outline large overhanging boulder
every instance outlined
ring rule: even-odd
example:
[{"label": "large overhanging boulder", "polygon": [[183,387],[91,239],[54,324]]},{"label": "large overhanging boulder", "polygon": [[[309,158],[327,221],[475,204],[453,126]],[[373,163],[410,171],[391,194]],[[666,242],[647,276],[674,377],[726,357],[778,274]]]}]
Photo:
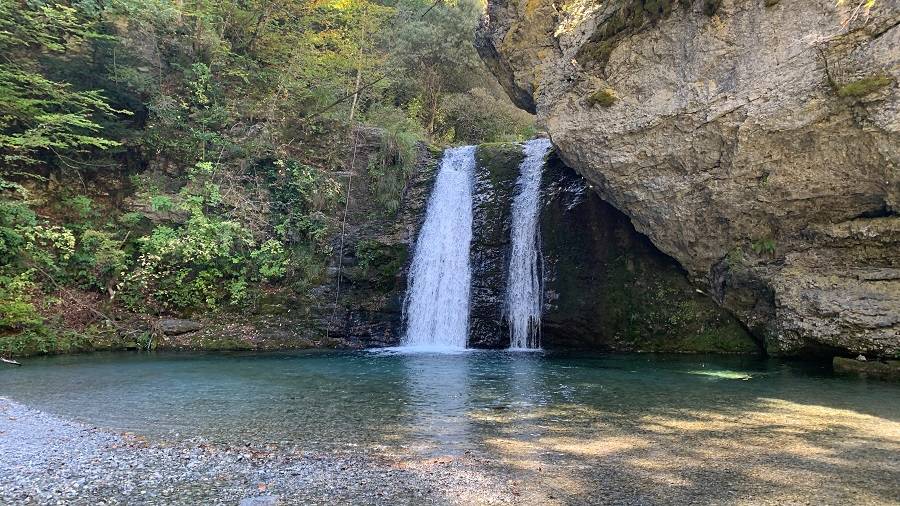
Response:
[{"label": "large overhanging boulder", "polygon": [[900,59],[900,0],[878,0],[870,11],[850,0],[839,6],[833,0],[611,1],[492,0],[475,45],[517,105],[537,113],[565,162],[583,174],[603,197],[628,215],[636,228],[683,265],[696,285],[734,313],[775,355],[822,351],[898,356],[900,350]]}]

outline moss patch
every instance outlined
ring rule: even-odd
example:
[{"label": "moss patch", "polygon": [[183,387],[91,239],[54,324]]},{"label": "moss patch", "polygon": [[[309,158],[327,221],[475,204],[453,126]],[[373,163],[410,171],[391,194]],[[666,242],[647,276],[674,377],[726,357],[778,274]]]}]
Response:
[{"label": "moss patch", "polygon": [[389,288],[395,284],[395,279],[402,269],[408,258],[408,247],[404,244],[388,244],[372,239],[367,239],[359,242],[356,246],[357,265],[347,270],[346,275],[355,282],[368,282],[378,287]]},{"label": "moss patch", "polygon": [[514,182],[518,174],[518,168],[524,158],[523,150],[521,145],[513,143],[486,143],[478,145],[476,152],[476,158],[477,166],[484,169],[492,184],[496,186],[508,182],[511,177]]},{"label": "moss patch", "polygon": [[894,80],[891,76],[872,76],[860,79],[844,85],[837,90],[837,94],[842,97],[847,97],[858,98],[880,90],[893,84]]},{"label": "moss patch", "polygon": [[10,333],[0,336],[0,356],[25,357],[44,354],[78,353],[92,351],[142,349],[146,348],[150,335],[138,332],[133,333],[127,338],[120,337],[114,330],[98,327],[89,327],[81,332],[70,330],[61,330],[46,326],[42,326],[15,333]]},{"label": "moss patch", "polygon": [[252,344],[235,337],[218,336],[213,338],[201,339],[193,343],[193,348],[208,351],[247,351],[255,349]]},{"label": "moss patch", "polygon": [[609,107],[615,103],[618,99],[618,97],[614,90],[610,88],[601,88],[587,97],[586,102],[588,105],[592,107],[596,105],[603,107]]},{"label": "moss patch", "polygon": [[759,347],[735,319],[702,295],[698,295],[678,271],[648,258],[643,259],[630,257],[628,253],[608,263],[606,290],[603,294],[603,307],[617,318],[616,340],[621,348],[647,352],[714,353],[759,353]]},{"label": "moss patch", "polygon": [[545,170],[545,193],[548,199],[541,213],[541,239],[544,262],[546,290],[551,297],[543,318],[545,346],[549,348],[587,348],[626,351],[694,353],[760,353],[760,346],[736,319],[707,296],[697,291],[674,260],[658,251],[649,240],[635,231],[628,218],[587,189],[579,176],[559,163],[551,162]]}]

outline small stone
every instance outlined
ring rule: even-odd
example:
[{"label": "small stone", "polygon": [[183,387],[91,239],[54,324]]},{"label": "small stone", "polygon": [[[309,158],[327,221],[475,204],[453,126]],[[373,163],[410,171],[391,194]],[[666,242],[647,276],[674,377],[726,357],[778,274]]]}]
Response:
[{"label": "small stone", "polygon": [[247,497],[240,501],[239,506],[274,506],[279,504],[279,497],[274,495],[269,495],[265,496]]},{"label": "small stone", "polygon": [[201,324],[192,320],[180,319],[164,319],[159,321],[158,326],[159,330],[164,334],[168,336],[175,336],[199,330],[203,327]]}]

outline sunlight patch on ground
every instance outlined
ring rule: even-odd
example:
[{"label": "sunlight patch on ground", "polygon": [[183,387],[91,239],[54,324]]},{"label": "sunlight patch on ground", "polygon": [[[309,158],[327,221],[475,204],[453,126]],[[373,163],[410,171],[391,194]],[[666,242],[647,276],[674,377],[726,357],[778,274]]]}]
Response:
[{"label": "sunlight patch on ground", "polygon": [[[763,504],[794,502],[800,497],[854,497],[854,504],[883,504],[893,485],[872,479],[894,466],[900,451],[900,423],[850,410],[772,398],[759,398],[741,408],[678,409],[638,415],[627,425],[603,422],[615,417],[601,409],[566,404],[519,412],[472,412],[469,417],[482,423],[503,425],[508,437],[494,437],[483,440],[491,452],[499,456],[498,463],[518,470],[543,483],[562,483],[559,493],[575,496],[597,487],[602,479],[608,487],[629,487],[633,483],[690,494],[712,478],[734,484],[722,490],[722,502],[739,504],[764,498]],[[858,474],[860,485],[848,490],[846,480],[848,473]],[[535,437],[525,440],[512,429],[533,433]],[[558,434],[553,431],[560,424],[567,426],[565,433]]]},{"label": "sunlight patch on ground", "polygon": [[631,436],[605,437],[605,436],[586,440],[581,438],[571,438],[549,437],[540,439],[540,443],[545,447],[554,451],[575,455],[595,457],[602,457],[610,454],[643,449],[648,447],[651,443],[645,439]]}]

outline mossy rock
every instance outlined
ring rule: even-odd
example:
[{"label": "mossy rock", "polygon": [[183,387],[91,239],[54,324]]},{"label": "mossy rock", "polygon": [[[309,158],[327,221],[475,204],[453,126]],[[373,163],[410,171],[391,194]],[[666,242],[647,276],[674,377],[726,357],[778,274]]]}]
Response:
[{"label": "mossy rock", "polygon": [[900,361],[896,360],[887,360],[883,361],[873,360],[860,360],[851,358],[839,357],[834,357],[833,362],[833,369],[836,374],[848,374],[877,379],[900,382]]},{"label": "mossy rock", "polygon": [[476,163],[473,200],[473,223],[470,262],[472,273],[470,328],[469,345],[473,347],[504,347],[503,338],[506,334],[502,326],[502,313],[510,233],[511,206],[515,191],[515,183],[519,175],[519,168],[524,156],[522,145],[517,143],[492,143],[479,145],[476,151]]},{"label": "mossy rock", "polygon": [[607,314],[616,318],[606,324],[612,328],[619,348],[645,352],[716,353],[756,353],[760,348],[738,322],[708,298],[696,292],[681,271],[671,260],[640,242],[629,249],[623,249],[618,257],[606,262],[606,282],[600,296],[602,306]]},{"label": "mossy rock", "polygon": [[492,185],[497,186],[516,179],[518,175],[518,168],[524,158],[523,148],[520,144],[512,143],[484,143],[477,146],[476,153],[476,166],[487,175]]},{"label": "mossy rock", "polygon": [[704,13],[709,16],[712,16],[716,14],[721,3],[721,0],[704,0]]},{"label": "mossy rock", "polygon": [[602,88],[596,91],[587,97],[586,102],[591,107],[595,106],[608,107],[612,106],[619,98],[613,89],[608,87],[606,88]]},{"label": "mossy rock", "polygon": [[838,88],[837,93],[840,97],[851,98],[859,98],[878,91],[894,84],[894,79],[889,76],[880,75],[867,77],[849,83]]},{"label": "mossy rock", "polygon": [[407,261],[409,254],[407,244],[389,244],[372,239],[368,239],[357,242],[356,249],[357,265],[347,270],[346,274],[353,282],[368,282],[378,287],[389,288],[393,286],[397,276],[402,270]]},{"label": "mossy rock", "polygon": [[249,351],[256,348],[250,343],[235,337],[219,336],[215,337],[201,339],[192,344],[192,348],[207,351]]}]

